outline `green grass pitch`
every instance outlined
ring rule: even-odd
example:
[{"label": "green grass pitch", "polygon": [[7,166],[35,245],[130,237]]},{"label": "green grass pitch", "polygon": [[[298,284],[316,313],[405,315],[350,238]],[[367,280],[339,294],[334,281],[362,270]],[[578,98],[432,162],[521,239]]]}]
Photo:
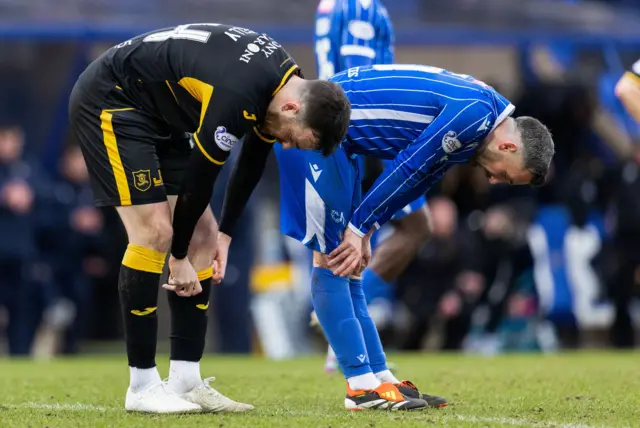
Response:
[{"label": "green grass pitch", "polygon": [[[86,357],[57,360],[49,363],[0,359],[0,427],[282,427],[364,427],[369,428],[396,425],[406,427],[444,426],[457,427],[496,427],[519,426],[573,428],[609,427],[640,427],[640,353],[574,353],[554,356],[518,355],[487,358],[458,355],[392,354],[389,358],[399,366],[399,378],[409,378],[426,392],[443,395],[451,401],[450,407],[410,413],[388,412],[346,412],[343,407],[344,382],[340,375],[325,375],[320,357],[275,362],[248,357],[207,357],[203,362],[203,376],[218,376],[213,385],[230,397],[254,404],[257,409],[249,414],[226,415],[204,414],[173,416],[131,414],[123,410],[124,396],[128,380],[128,371],[124,357]],[[167,375],[168,367],[166,355],[159,357],[161,375]]]}]

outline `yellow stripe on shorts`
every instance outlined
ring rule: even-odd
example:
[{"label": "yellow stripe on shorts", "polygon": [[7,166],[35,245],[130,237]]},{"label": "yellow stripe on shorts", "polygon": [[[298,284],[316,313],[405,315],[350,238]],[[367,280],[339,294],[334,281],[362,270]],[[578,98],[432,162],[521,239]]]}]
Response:
[{"label": "yellow stripe on shorts", "polygon": [[131,205],[131,196],[128,183],[118,148],[112,121],[114,111],[115,112],[135,110],[132,108],[119,109],[103,110],[100,116],[103,139],[107,152],[108,157],[115,179],[118,193],[120,200],[120,205],[125,206]]}]

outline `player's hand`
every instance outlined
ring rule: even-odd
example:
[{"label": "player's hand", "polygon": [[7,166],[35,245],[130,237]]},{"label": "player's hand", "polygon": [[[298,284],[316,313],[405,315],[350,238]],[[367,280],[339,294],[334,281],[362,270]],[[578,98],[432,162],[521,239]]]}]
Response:
[{"label": "player's hand", "polygon": [[163,285],[162,287],[167,290],[176,292],[176,294],[182,297],[187,297],[199,294],[202,290],[197,274],[187,257],[183,259],[176,259],[171,255],[169,262],[170,269],[169,274],[168,283]]},{"label": "player's hand", "polygon": [[358,273],[362,273],[367,266],[370,262],[372,257],[372,251],[370,239],[370,234],[367,234],[362,240],[362,252],[361,265]]},{"label": "player's hand", "polygon": [[226,272],[226,268],[228,259],[228,253],[232,238],[228,235],[222,232],[218,232],[217,241],[217,251],[213,263],[213,275],[212,279],[214,284],[219,284],[224,278]]},{"label": "player's hand", "polygon": [[362,262],[362,238],[357,235],[348,228],[344,232],[342,243],[333,251],[329,255],[329,259],[328,266],[332,271],[334,275],[343,277],[351,275],[357,271]]}]

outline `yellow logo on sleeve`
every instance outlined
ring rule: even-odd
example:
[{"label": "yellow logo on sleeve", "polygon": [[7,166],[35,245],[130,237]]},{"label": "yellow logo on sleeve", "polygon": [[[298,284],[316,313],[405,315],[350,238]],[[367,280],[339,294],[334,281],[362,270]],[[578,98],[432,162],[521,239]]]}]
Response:
[{"label": "yellow logo on sleeve", "polygon": [[257,121],[257,118],[255,114],[250,114],[245,110],[243,110],[243,115],[245,119],[253,121]]}]

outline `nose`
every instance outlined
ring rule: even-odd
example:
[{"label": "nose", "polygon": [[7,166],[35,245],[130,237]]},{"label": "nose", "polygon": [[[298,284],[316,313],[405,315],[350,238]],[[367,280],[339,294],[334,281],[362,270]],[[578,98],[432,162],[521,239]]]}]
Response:
[{"label": "nose", "polygon": [[492,176],[489,179],[490,184],[498,184],[502,182],[502,180],[496,177]]},{"label": "nose", "polygon": [[293,147],[291,143],[292,142],[284,141],[282,142],[281,142],[283,149],[287,150]]}]

